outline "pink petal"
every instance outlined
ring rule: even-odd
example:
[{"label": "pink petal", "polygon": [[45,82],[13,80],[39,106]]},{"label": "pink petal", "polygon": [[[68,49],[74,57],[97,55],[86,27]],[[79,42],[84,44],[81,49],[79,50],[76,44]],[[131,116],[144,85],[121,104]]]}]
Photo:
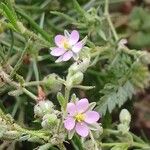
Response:
[{"label": "pink petal", "polygon": [[71,51],[66,51],[68,52],[64,53],[63,57],[63,61],[67,61],[73,56],[73,52]]},{"label": "pink petal", "polygon": [[87,137],[89,133],[89,129],[87,125],[83,122],[81,123],[77,123],[75,127],[76,132],[81,136],[83,137]]},{"label": "pink petal", "polygon": [[90,124],[95,123],[99,120],[100,116],[99,113],[98,113],[95,111],[87,111],[85,114],[85,121],[84,119],[85,122]]},{"label": "pink petal", "polygon": [[83,47],[83,43],[81,41],[77,43],[72,47],[72,51],[76,53],[78,53]]},{"label": "pink petal", "polygon": [[70,114],[68,115],[74,116],[76,113],[76,107],[74,103],[71,102],[67,104],[67,112]]},{"label": "pink petal", "polygon": [[62,35],[56,35],[55,38],[55,44],[59,47],[63,47],[62,43],[64,39],[65,41],[66,39],[66,37]]},{"label": "pink petal", "polygon": [[74,30],[73,30],[70,35],[69,39],[69,43],[72,45],[73,45],[78,42],[79,38],[79,34],[78,31]]},{"label": "pink petal", "polygon": [[79,100],[76,104],[77,111],[81,113],[85,112],[88,108],[89,107],[89,103],[87,99],[86,98],[82,98],[84,99]]},{"label": "pink petal", "polygon": [[75,122],[74,118],[70,117],[69,117],[64,121],[64,125],[66,129],[70,131],[71,130],[75,127]]},{"label": "pink petal", "polygon": [[52,50],[50,54],[54,56],[60,56],[65,53],[65,49],[57,47],[53,48],[49,48]]},{"label": "pink petal", "polygon": [[63,61],[63,56],[61,56],[54,62],[58,63]]}]

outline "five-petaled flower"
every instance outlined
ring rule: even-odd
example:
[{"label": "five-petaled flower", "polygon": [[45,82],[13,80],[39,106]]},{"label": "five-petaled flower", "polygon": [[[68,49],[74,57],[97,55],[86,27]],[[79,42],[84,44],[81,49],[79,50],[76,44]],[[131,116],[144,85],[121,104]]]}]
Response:
[{"label": "five-petaled flower", "polygon": [[65,29],[64,34],[65,35],[56,35],[54,40],[55,40],[56,47],[52,47],[50,48],[51,50],[51,55],[59,57],[56,61],[57,62],[67,61],[73,57],[74,58],[76,58],[83,47],[85,43],[85,40],[86,38],[80,41],[79,40],[79,32],[75,30],[72,31],[70,35]]},{"label": "five-petaled flower", "polygon": [[95,124],[99,124],[96,122],[98,121],[100,117],[99,113],[90,109],[90,105],[87,99],[85,98],[82,99],[76,102],[75,103],[71,102],[67,104],[67,113],[68,113],[66,118],[64,122],[64,124],[65,128],[69,131],[74,131],[78,134],[83,137],[87,137],[89,135],[90,129],[93,130],[89,127]]}]

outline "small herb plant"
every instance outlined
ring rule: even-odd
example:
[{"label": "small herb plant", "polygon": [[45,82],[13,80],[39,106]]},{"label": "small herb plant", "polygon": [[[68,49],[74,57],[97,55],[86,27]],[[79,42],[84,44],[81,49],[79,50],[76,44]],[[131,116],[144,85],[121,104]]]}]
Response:
[{"label": "small herb plant", "polygon": [[[21,1],[17,0],[2,0],[0,3],[0,67],[0,91],[1,95],[0,108],[0,136],[1,142],[0,149],[17,149],[60,150],[67,150],[71,149],[78,150],[107,150],[150,149],[150,144],[134,134],[130,130],[131,114],[125,104],[132,101],[135,94],[140,91],[149,86],[150,73],[148,67],[150,56],[148,52],[129,48],[128,43],[128,39],[117,32],[114,26],[113,17],[109,11],[111,4],[117,2],[108,0],[102,1],[87,1],[85,5],[81,4],[76,0],[61,2],[57,0],[34,1],[34,0]],[[115,109],[119,113],[119,122],[111,123],[111,115]],[[130,27],[135,25],[136,9],[131,17]]]}]

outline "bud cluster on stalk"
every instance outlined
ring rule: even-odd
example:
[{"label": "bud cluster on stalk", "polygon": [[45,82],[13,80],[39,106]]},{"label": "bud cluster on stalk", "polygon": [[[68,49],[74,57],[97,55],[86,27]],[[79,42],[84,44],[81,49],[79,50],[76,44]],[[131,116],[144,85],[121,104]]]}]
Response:
[{"label": "bud cluster on stalk", "polygon": [[57,117],[59,113],[58,111],[54,109],[54,105],[51,101],[47,100],[41,100],[43,101],[39,101],[34,107],[34,111],[35,117],[41,119],[42,123],[41,121],[41,126],[45,129],[51,129],[55,126],[57,126],[57,124],[59,121],[58,117]]},{"label": "bud cluster on stalk", "polygon": [[118,130],[124,134],[128,132],[130,128],[130,125],[129,127],[131,120],[131,115],[127,109],[122,109],[119,116],[120,124],[118,126]]},{"label": "bud cluster on stalk", "polygon": [[84,77],[84,73],[87,69],[89,66],[90,62],[90,58],[84,58],[80,60],[79,60],[73,64],[72,64],[68,70],[68,74],[67,76],[66,83],[68,87],[72,87],[76,85],[78,85],[82,83]]}]

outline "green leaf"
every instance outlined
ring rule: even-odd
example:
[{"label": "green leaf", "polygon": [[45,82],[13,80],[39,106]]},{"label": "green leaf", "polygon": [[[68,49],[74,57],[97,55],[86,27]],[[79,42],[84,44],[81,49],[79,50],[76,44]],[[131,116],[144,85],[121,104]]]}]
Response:
[{"label": "green leaf", "polygon": [[32,27],[34,27],[35,30],[42,35],[44,39],[50,42],[52,41],[52,36],[50,35],[45,31],[41,28],[40,27],[30,16],[25,13],[24,12],[22,9],[16,8],[16,12],[20,15],[30,23]]},{"label": "green leaf", "polygon": [[72,23],[75,22],[76,22],[76,20],[69,16],[63,13],[56,11],[51,11],[51,15],[52,14],[62,17],[60,18],[63,18]]},{"label": "green leaf", "polygon": [[109,90],[105,85],[106,88],[104,89],[108,91],[106,92],[104,96],[100,98],[100,100],[98,104],[98,107],[96,109],[101,112],[101,113],[105,115],[106,113],[107,108],[110,114],[117,105],[120,107],[124,104],[127,100],[132,98],[132,96],[135,92],[133,85],[129,82],[131,81],[127,81],[123,86],[117,86],[114,88],[113,84],[112,86]]},{"label": "green leaf", "polygon": [[68,132],[68,139],[71,140],[74,135],[75,131],[74,129]]},{"label": "green leaf", "polygon": [[128,150],[129,146],[127,145],[121,144],[123,145],[117,145],[110,149],[113,150]]},{"label": "green leaf", "polygon": [[85,16],[86,15],[86,11],[80,6],[77,0],[73,0],[74,7],[77,11],[79,13],[83,16]]},{"label": "green leaf", "polygon": [[66,105],[66,100],[62,94],[63,93],[58,92],[57,97],[57,99],[60,105],[64,110]]},{"label": "green leaf", "polygon": [[106,41],[107,41],[107,39],[105,33],[101,30],[99,30],[98,33],[103,40]]},{"label": "green leaf", "polygon": [[17,19],[17,18],[13,10],[8,7],[8,6],[3,3],[1,3],[0,7],[3,11],[3,13],[8,20],[10,21],[14,28],[14,29],[18,30]]},{"label": "green leaf", "polygon": [[71,141],[73,146],[75,150],[84,150],[82,145],[81,140],[77,135],[74,135],[72,140]]}]

